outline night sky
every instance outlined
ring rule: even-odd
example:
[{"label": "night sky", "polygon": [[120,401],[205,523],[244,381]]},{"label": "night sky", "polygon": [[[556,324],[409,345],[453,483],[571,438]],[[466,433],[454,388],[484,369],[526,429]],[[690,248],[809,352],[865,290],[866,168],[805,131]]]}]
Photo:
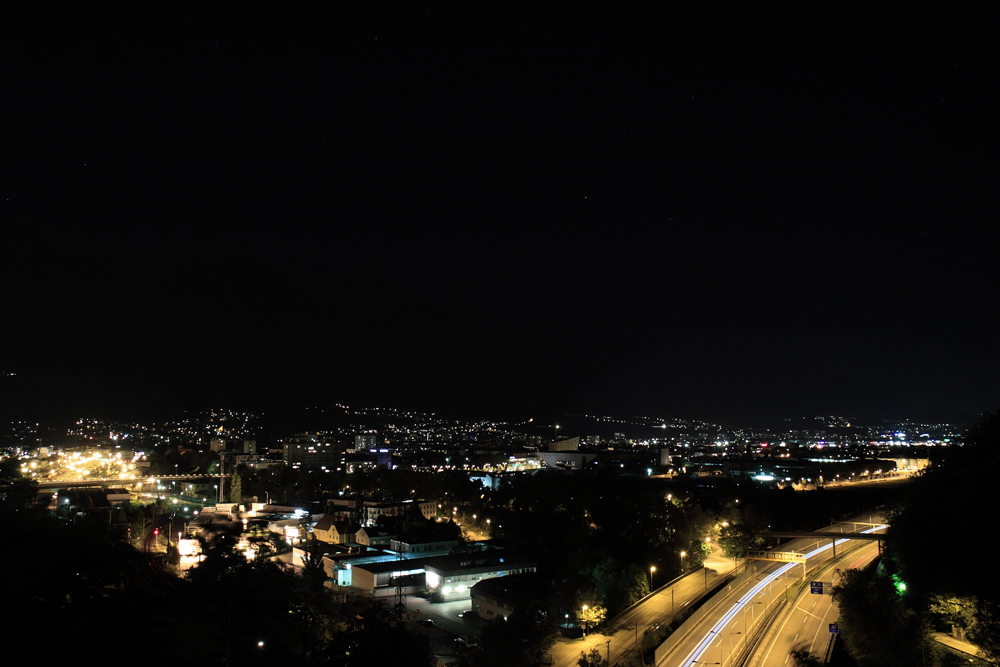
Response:
[{"label": "night sky", "polygon": [[24,16],[6,20],[2,66],[5,99],[0,370],[6,416],[150,415],[212,406],[259,410],[302,404],[385,405],[474,416],[511,418],[570,411],[740,420],[821,414],[875,417],[977,412],[1000,406],[998,223],[996,23],[977,15],[808,11],[798,14],[672,14],[646,4],[614,3],[605,14],[521,15],[503,5],[465,15],[440,9],[277,15]]}]

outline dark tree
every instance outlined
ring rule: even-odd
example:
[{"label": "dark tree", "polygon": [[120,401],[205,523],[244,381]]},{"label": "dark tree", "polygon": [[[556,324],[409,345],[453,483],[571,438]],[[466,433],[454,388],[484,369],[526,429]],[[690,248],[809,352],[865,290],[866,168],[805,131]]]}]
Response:
[{"label": "dark tree", "polygon": [[327,664],[345,667],[369,667],[375,665],[390,665],[402,667],[428,667],[431,663],[428,647],[425,639],[409,633],[403,628],[395,626],[377,618],[365,619],[363,628],[355,632],[338,635],[327,654],[329,662]]},{"label": "dark tree", "polygon": [[903,602],[901,594],[891,577],[871,567],[864,570],[850,569],[843,573],[841,583],[834,588],[834,599],[840,609],[840,629],[848,652],[861,666],[908,667],[921,664],[921,650],[926,647],[926,636],[918,615]]},{"label": "dark tree", "polygon": [[463,656],[462,665],[469,667],[535,667],[542,664],[547,651],[554,644],[558,634],[558,628],[555,616],[542,601],[536,600],[524,605],[522,609],[515,610],[506,620],[501,617],[494,618],[484,627],[480,640],[480,646]]},{"label": "dark tree", "polygon": [[818,667],[822,664],[820,660],[814,656],[811,655],[807,649],[797,649],[790,654],[794,662],[794,667]]},{"label": "dark tree", "polygon": [[11,457],[4,457],[0,462],[0,513],[13,512],[20,512],[25,510],[34,503],[38,495],[36,482],[25,477],[21,474],[19,461]]},{"label": "dark tree", "polygon": [[764,546],[764,540],[759,535],[764,529],[764,524],[759,521],[732,523],[722,528],[719,542],[723,549],[723,555],[728,558],[744,558],[748,552]]},{"label": "dark tree", "polygon": [[[978,535],[984,530],[981,510],[995,505],[995,492],[987,477],[1000,466],[1000,410],[987,414],[968,433],[960,444],[942,450],[924,475],[912,482],[903,500],[891,509],[889,519],[887,569],[907,585],[907,604],[919,615],[938,619],[943,623],[966,623],[969,639],[979,645],[988,658],[1000,659],[1000,583],[997,577],[983,576],[974,568],[960,566],[946,555],[950,550],[943,544],[935,544],[934,526],[946,526],[950,535]],[[941,600],[964,600],[970,614],[959,614],[954,605],[939,605]]]},{"label": "dark tree", "polygon": [[608,663],[598,647],[594,647],[587,653],[581,652],[578,662],[579,667],[607,667]]}]

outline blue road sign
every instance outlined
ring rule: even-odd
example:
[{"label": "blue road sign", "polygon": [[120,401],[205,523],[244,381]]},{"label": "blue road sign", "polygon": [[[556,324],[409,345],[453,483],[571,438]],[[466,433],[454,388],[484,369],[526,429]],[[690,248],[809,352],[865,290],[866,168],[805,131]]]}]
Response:
[{"label": "blue road sign", "polygon": [[839,627],[838,623],[830,623],[829,626],[829,632],[832,634],[839,634]]},{"label": "blue road sign", "polygon": [[819,581],[811,581],[810,584],[810,594],[823,594],[823,582]]}]

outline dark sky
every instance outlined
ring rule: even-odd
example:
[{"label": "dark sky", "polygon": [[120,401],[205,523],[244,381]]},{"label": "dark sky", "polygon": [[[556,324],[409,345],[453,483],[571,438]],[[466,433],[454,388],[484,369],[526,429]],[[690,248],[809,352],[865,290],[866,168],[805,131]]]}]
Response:
[{"label": "dark sky", "polygon": [[619,3],[605,15],[429,11],[238,16],[34,16],[7,20],[3,63],[5,122],[0,367],[7,413],[138,414],[169,409],[339,403],[394,406],[492,416],[564,411],[740,419],[805,414],[892,415],[992,409],[1000,405],[997,295],[996,24],[979,15],[811,11],[801,14],[683,16],[638,3]]}]

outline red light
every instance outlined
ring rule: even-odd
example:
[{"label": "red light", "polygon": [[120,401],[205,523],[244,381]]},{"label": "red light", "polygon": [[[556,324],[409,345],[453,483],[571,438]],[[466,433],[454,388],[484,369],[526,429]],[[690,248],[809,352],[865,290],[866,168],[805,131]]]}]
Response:
[{"label": "red light", "polygon": [[154,535],[158,535],[158,529],[154,529]]}]

